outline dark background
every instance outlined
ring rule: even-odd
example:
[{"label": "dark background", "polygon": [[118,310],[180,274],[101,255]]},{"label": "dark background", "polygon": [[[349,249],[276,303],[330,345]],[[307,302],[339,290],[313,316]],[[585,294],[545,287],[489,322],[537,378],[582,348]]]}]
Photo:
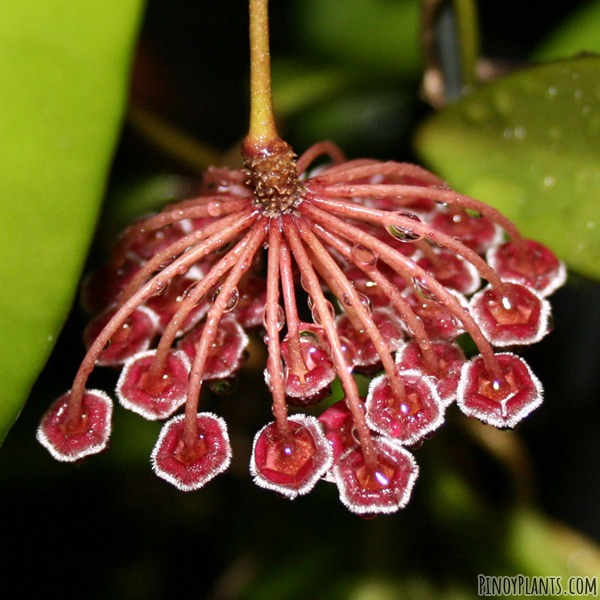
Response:
[{"label": "dark background", "polygon": [[[291,503],[253,485],[247,470],[252,436],[271,416],[261,372],[250,365],[242,371],[240,392],[227,398],[204,397],[205,407],[224,416],[230,426],[235,456],[231,470],[197,493],[181,494],[151,473],[148,457],[160,427],[116,408],[111,451],[76,466],[56,463],[34,439],[36,424],[50,402],[67,388],[84,351],[79,336],[84,321],[77,306],[21,417],[0,450],[0,503],[5,517],[0,554],[2,569],[24,591],[47,594],[53,588],[67,598],[170,598],[182,593],[194,598],[350,598],[366,588],[373,598],[394,598],[394,588],[385,588],[385,581],[403,582],[406,597],[441,597],[449,587],[473,597],[478,573],[510,573],[511,558],[506,548],[512,509],[520,503],[540,506],[545,513],[600,541],[600,447],[597,441],[600,419],[600,310],[600,285],[574,277],[553,298],[555,332],[527,352],[527,360],[546,386],[546,403],[514,433],[503,433],[520,450],[515,468],[507,468],[464,423],[466,419],[452,408],[446,427],[415,453],[422,473],[409,506],[397,515],[367,520],[346,513],[333,486],[321,482],[310,495]],[[247,128],[247,13],[243,0],[199,1],[149,0],[131,89],[133,101],[148,106],[193,136],[225,152],[240,141]],[[580,2],[526,3],[522,1],[480,2],[484,55],[523,64],[541,39]],[[110,199],[127,182],[158,172],[179,174],[192,186],[197,174],[153,147],[127,125],[114,163]],[[431,110],[417,98],[418,80],[404,82],[416,100],[408,107],[410,119],[398,118],[396,134],[387,127],[385,139],[376,147],[371,139],[358,139],[346,150],[351,158],[368,149],[371,155],[400,160],[411,159],[410,138],[413,127]],[[317,61],[324,59],[299,39],[294,23],[295,1],[272,1],[273,56],[300,53]],[[117,376],[107,372],[96,374],[92,385],[111,387]],[[284,124],[293,145],[301,124],[292,121]],[[461,482],[453,496],[449,481]],[[91,260],[97,260],[103,250],[96,248]]]}]

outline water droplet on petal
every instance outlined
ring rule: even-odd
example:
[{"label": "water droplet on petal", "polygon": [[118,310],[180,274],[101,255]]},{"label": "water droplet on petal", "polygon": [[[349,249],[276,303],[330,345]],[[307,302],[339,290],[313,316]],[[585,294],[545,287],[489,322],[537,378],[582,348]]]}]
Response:
[{"label": "water droplet on petal", "polygon": [[364,294],[360,293],[358,293],[361,303],[363,307],[369,315],[372,314],[372,310],[373,308],[372,303],[369,297]]}]

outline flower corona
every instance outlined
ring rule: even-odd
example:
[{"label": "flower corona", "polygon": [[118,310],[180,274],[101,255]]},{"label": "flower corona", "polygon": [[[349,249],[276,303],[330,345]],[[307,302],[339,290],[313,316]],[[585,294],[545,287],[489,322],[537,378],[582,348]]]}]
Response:
[{"label": "flower corona", "polygon": [[[120,405],[149,419],[167,420],[151,457],[156,474],[185,491],[197,490],[228,467],[232,453],[225,422],[215,414],[198,411],[202,384],[227,388],[242,364],[250,335],[262,335],[268,352],[264,376],[271,395],[274,419],[255,435],[250,469],[257,485],[291,498],[308,493],[321,478],[335,483],[348,510],[363,515],[394,512],[407,504],[419,470],[410,450],[441,426],[454,401],[465,414],[502,429],[513,427],[542,402],[541,384],[515,349],[538,341],[548,332],[550,307],[546,297],[566,280],[564,266],[543,245],[523,238],[514,224],[493,208],[450,189],[443,180],[413,164],[362,159],[348,161],[332,142],[320,142],[298,158],[273,130],[269,74],[257,57],[267,52],[266,1],[251,0],[252,80],[251,130],[243,145],[244,170],[208,169],[199,196],[172,205],[131,225],[123,234],[106,264],[85,280],[82,292],[85,307],[94,314],[85,336],[88,350],[70,391],[60,397],[43,417],[37,438],[58,460],[73,461],[104,449],[110,435],[112,403],[106,393],[85,388],[94,365],[123,366],[116,393]],[[343,388],[344,398],[322,410],[318,418],[300,412],[326,399],[336,377]],[[360,396],[354,372],[373,377],[366,398]],[[469,335],[478,353],[468,361],[457,340]],[[183,414],[171,417],[183,405]]]}]

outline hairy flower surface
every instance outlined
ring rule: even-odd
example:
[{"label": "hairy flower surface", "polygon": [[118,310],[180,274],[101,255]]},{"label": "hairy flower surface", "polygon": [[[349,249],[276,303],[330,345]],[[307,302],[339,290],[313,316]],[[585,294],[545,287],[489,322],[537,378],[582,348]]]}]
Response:
[{"label": "hairy flower surface", "polygon": [[[257,484],[292,498],[307,493],[322,477],[337,484],[342,502],[352,511],[364,515],[393,512],[406,505],[419,469],[405,446],[418,444],[443,424],[445,413],[454,399],[464,413],[498,427],[513,427],[542,402],[542,386],[521,357],[494,349],[535,343],[547,333],[550,307],[545,297],[564,281],[564,267],[546,247],[521,237],[515,226],[494,209],[452,190],[435,175],[415,165],[366,159],[346,161],[335,145],[323,141],[297,159],[284,141],[256,152],[247,149],[245,170],[210,169],[204,178],[203,193],[139,221],[126,230],[107,263],[84,282],[82,304],[94,315],[85,335],[88,350],[70,391],[56,401],[41,423],[37,437],[58,460],[72,461],[105,448],[110,431],[111,401],[104,393],[86,389],[86,380],[95,365],[123,366],[116,393],[121,405],[149,419],[167,419],[183,405],[184,413],[166,422],[152,457],[156,473],[185,492],[200,488],[229,465],[231,451],[224,421],[212,413],[197,412],[201,387],[205,381],[227,388],[242,364],[250,335],[262,335],[269,353],[264,376],[271,393],[275,420],[256,433],[250,469]],[[320,419],[287,412],[322,402],[337,377],[344,391],[344,399],[323,411]],[[367,399],[360,398],[353,372],[374,376]],[[479,352],[468,362],[455,339],[467,333]],[[308,169],[316,158],[328,160],[311,174]]]}]

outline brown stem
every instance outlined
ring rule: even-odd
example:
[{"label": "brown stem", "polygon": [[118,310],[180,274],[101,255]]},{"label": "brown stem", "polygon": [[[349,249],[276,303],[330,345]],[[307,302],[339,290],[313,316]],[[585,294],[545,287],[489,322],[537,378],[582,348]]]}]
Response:
[{"label": "brown stem", "polygon": [[250,14],[250,54],[251,68],[250,83],[251,103],[249,132],[244,143],[244,147],[253,148],[257,151],[269,146],[279,138],[275,123],[273,110],[271,84],[269,37],[268,0],[250,0],[249,8]]}]

